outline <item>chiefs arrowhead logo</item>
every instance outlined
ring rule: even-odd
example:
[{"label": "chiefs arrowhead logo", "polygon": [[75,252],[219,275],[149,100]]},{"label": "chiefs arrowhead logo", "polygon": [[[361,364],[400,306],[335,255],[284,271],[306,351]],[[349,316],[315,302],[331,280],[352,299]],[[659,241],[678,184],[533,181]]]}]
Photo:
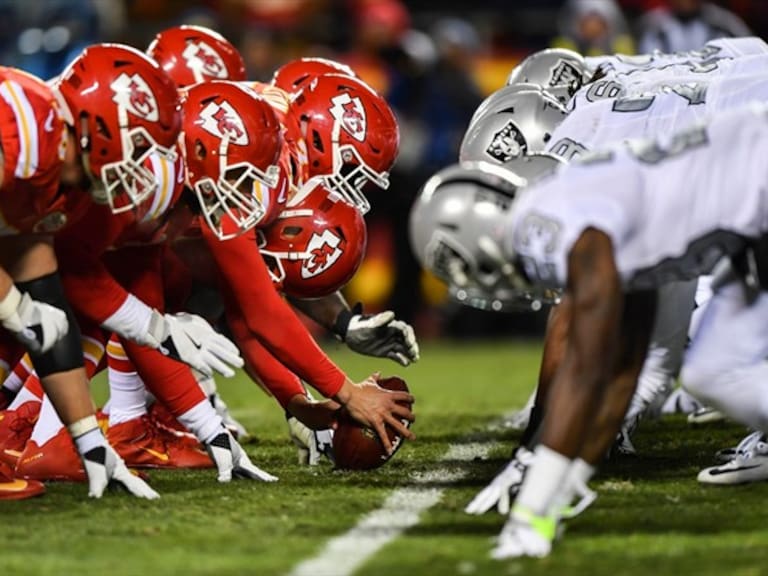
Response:
[{"label": "chiefs arrowhead logo", "polygon": [[202,128],[208,132],[219,138],[229,137],[230,142],[237,145],[244,146],[250,142],[242,119],[226,100],[220,103],[212,102],[207,105],[200,114],[202,121]]},{"label": "chiefs arrowhead logo", "polygon": [[301,277],[304,279],[315,277],[330,268],[339,258],[343,253],[341,246],[341,239],[331,231],[327,229],[320,235],[313,233],[305,251],[311,256],[302,262]]},{"label": "chiefs arrowhead logo", "polygon": [[159,119],[157,102],[154,95],[145,80],[137,73],[130,75],[122,73],[110,86],[114,94],[112,100],[120,107],[122,107],[135,116],[142,118],[150,122],[155,122]]},{"label": "chiefs arrowhead logo", "polygon": [[356,140],[360,142],[364,141],[366,136],[367,124],[365,110],[360,99],[357,97],[352,98],[348,93],[342,93],[330,99],[334,106],[329,110],[336,121],[334,128],[334,136],[338,136],[338,129],[340,127]]},{"label": "chiefs arrowhead logo", "polygon": [[188,44],[181,56],[185,59],[187,65],[194,73],[196,80],[202,81],[204,75],[210,78],[223,79],[228,79],[228,72],[225,64],[220,56],[214,49],[204,42],[201,41]]}]

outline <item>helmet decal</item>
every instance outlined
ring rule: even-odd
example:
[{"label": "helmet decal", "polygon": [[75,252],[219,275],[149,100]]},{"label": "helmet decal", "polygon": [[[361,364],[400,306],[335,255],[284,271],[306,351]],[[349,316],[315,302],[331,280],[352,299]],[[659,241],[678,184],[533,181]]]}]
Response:
[{"label": "helmet decal", "polygon": [[340,247],[342,240],[329,229],[325,229],[320,236],[314,232],[307,246],[306,251],[310,256],[304,262],[301,269],[301,276],[305,279],[314,277],[320,274],[332,266],[344,252]]},{"label": "helmet decal", "polygon": [[213,135],[221,139],[228,137],[231,143],[243,146],[248,145],[249,141],[248,136],[243,121],[231,105],[225,100],[220,103],[212,102],[207,105],[200,113],[200,117],[203,121],[202,128]]},{"label": "helmet decal", "polygon": [[491,142],[485,152],[490,156],[501,163],[505,163],[526,153],[528,147],[525,139],[514,122],[509,120],[502,129],[495,133]]},{"label": "helmet decal", "polygon": [[574,64],[565,60],[560,60],[555,67],[551,69],[551,72],[549,86],[556,86],[569,85],[575,82],[579,85],[581,84],[581,72]]},{"label": "helmet decal", "polygon": [[340,126],[344,130],[357,141],[361,142],[365,141],[367,126],[365,110],[359,97],[352,98],[348,93],[342,93],[330,99],[334,106],[329,110],[336,122],[336,127]]},{"label": "helmet decal", "polygon": [[188,44],[181,55],[185,60],[188,67],[197,74],[219,79],[227,79],[229,75],[225,64],[221,57],[213,48],[203,41],[196,41]]},{"label": "helmet decal", "polygon": [[114,94],[112,99],[116,104],[135,116],[142,118],[150,122],[155,122],[159,120],[158,106],[154,95],[145,80],[137,73],[130,75],[123,73],[114,80],[110,86]]}]

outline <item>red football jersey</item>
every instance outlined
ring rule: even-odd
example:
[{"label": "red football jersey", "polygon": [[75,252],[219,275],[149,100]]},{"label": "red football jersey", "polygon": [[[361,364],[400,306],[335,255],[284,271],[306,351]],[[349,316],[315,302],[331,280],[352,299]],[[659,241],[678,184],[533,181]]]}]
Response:
[{"label": "red football jersey", "polygon": [[49,87],[36,77],[14,68],[0,67],[0,142],[3,158],[3,180],[0,189],[0,235],[35,232],[54,232],[62,228],[67,222],[67,197],[59,192],[59,184],[66,143],[66,130],[54,95]]}]

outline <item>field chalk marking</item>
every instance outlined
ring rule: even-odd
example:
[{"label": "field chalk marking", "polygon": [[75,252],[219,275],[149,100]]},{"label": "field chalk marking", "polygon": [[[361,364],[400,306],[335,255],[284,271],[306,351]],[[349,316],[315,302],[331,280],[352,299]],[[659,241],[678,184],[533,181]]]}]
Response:
[{"label": "field chalk marking", "polygon": [[[349,576],[385,546],[400,536],[403,532],[419,523],[421,514],[438,503],[443,495],[445,488],[430,487],[429,484],[448,484],[457,482],[467,476],[469,472],[451,467],[441,467],[430,472],[411,475],[409,479],[416,486],[397,489],[391,493],[381,507],[363,516],[353,528],[328,542],[318,555],[300,563],[290,572],[290,576]],[[498,444],[492,443],[478,443],[452,444],[441,458],[441,462],[471,461],[477,458],[485,458]]]}]

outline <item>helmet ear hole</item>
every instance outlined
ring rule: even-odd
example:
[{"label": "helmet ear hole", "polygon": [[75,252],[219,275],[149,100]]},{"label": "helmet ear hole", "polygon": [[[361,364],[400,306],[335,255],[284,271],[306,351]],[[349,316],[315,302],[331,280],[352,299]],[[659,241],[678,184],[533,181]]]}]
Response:
[{"label": "helmet ear hole", "polygon": [[321,136],[318,130],[312,130],[312,143],[313,147],[321,153],[324,153],[324,148]]},{"label": "helmet ear hole", "polygon": [[296,237],[300,235],[303,230],[303,228],[299,226],[285,226],[282,231],[281,236],[286,239],[291,239]]},{"label": "helmet ear hole", "polygon": [[198,139],[195,142],[194,153],[197,160],[201,161],[205,159],[207,155],[206,149],[203,143]]},{"label": "helmet ear hole", "polygon": [[107,124],[101,116],[96,116],[95,119],[96,130],[97,134],[103,138],[110,140],[112,137]]}]

